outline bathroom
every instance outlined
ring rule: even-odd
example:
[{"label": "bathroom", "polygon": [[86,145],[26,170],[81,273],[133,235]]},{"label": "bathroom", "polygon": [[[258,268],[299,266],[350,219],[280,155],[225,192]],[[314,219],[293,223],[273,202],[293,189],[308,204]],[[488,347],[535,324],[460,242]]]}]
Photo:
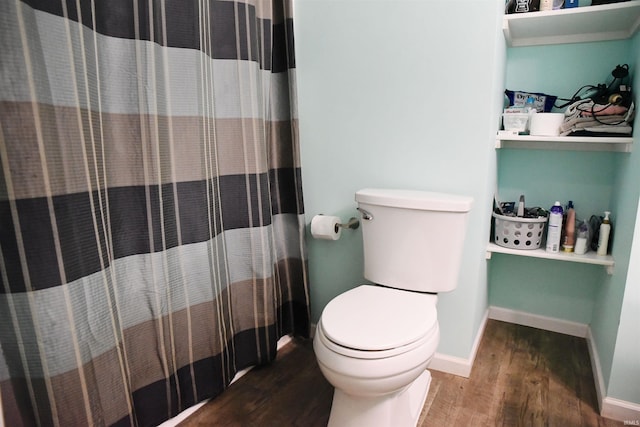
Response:
[{"label": "bathroom", "polygon": [[[621,400],[640,410],[637,316],[640,306],[640,250],[637,231],[640,172],[640,155],[635,149],[628,153],[534,150],[495,150],[495,137],[503,104],[503,89],[526,90],[570,97],[581,85],[606,81],[616,64],[629,63],[631,70],[640,67],[640,33],[627,40],[548,46],[506,48],[503,36],[501,2],[487,1],[329,1],[297,0],[295,19],[302,167],[307,223],[318,212],[348,218],[355,215],[354,192],[361,188],[377,186],[434,190],[472,196],[475,200],[470,217],[459,285],[455,291],[439,295],[438,307],[441,341],[430,368],[467,375],[486,316],[506,315],[510,321],[571,333],[576,325],[582,335],[587,325],[600,365],[600,403]],[[515,200],[524,191],[528,205],[550,207],[555,200],[581,200],[584,216],[611,209],[617,213],[615,240],[611,248],[616,264],[610,276],[604,267],[496,254],[487,261],[491,208],[496,185],[503,200]],[[344,232],[338,242],[308,239],[313,323],[329,300],[361,282],[361,234]]]},{"label": "bathroom", "polygon": [[[637,87],[640,82],[640,32],[626,40],[543,47],[507,48],[502,31],[502,1],[496,0],[322,0],[294,0],[297,93],[304,204],[307,225],[318,212],[348,218],[356,215],[354,193],[364,187],[412,188],[473,196],[458,289],[439,296],[438,307],[441,340],[431,368],[468,376],[487,316],[511,316],[512,322],[548,322],[536,324],[551,329],[577,326],[589,340],[599,366],[596,381],[601,405],[614,413],[624,406],[637,415],[640,410],[640,342],[637,329],[637,315],[640,311],[640,215],[640,153],[578,152],[494,149],[505,88],[528,90],[568,96],[583,84],[603,81],[616,64],[629,63]],[[524,191],[530,203],[548,207],[557,199],[577,201],[578,216],[609,210],[614,212],[614,241],[611,250],[616,262],[611,274],[601,267],[511,256],[487,253],[493,197],[497,187],[502,197],[514,199]],[[337,243],[306,238],[312,323],[317,321],[324,306],[334,297],[362,282],[362,243],[360,231],[345,231]]]}]

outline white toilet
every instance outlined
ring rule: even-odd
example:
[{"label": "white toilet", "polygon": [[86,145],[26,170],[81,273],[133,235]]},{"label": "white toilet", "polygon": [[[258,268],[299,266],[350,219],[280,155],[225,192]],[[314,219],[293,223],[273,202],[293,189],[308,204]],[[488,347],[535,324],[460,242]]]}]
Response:
[{"label": "white toilet", "polygon": [[355,198],[361,213],[364,250],[364,277],[376,285],[361,285],[338,296],[327,304],[318,322],[314,339],[314,350],[322,373],[335,388],[329,426],[391,426],[395,427],[416,425],[428,391],[431,375],[426,369],[440,341],[436,307],[437,292],[451,291],[456,288],[468,216],[472,201],[471,197],[407,190],[365,189],[357,192]]}]

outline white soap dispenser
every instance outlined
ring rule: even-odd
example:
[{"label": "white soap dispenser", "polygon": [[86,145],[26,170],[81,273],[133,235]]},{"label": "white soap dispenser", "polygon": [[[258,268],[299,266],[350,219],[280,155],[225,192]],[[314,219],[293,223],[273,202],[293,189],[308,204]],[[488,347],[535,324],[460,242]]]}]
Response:
[{"label": "white soap dispenser", "polygon": [[609,218],[610,212],[605,210],[605,217],[601,225],[600,225],[598,242],[597,251],[597,256],[607,256],[609,238],[610,234],[611,227]]}]

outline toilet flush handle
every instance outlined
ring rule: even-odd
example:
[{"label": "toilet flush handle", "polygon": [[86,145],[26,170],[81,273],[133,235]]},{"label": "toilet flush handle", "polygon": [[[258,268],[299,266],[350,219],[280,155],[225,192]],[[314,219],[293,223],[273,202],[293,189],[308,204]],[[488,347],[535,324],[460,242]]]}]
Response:
[{"label": "toilet flush handle", "polygon": [[367,221],[373,220],[373,216],[370,213],[363,209],[359,208],[356,209],[361,212],[363,221],[364,220],[368,220]]}]

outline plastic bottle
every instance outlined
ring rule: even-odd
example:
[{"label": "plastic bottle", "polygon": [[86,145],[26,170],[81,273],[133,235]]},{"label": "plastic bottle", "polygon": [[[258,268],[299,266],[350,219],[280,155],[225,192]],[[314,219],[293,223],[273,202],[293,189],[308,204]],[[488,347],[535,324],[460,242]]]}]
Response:
[{"label": "plastic bottle", "polygon": [[527,99],[523,108],[524,112],[529,113],[533,110],[536,110],[535,103],[535,98],[531,96],[530,95]]},{"label": "plastic bottle", "polygon": [[528,131],[530,130],[531,122],[531,118],[533,114],[537,113],[537,111],[535,105],[535,100],[532,96],[528,97],[523,108],[523,112],[527,114],[528,114],[526,129]]},{"label": "plastic bottle", "polygon": [[608,244],[611,227],[609,218],[610,212],[605,210],[605,218],[600,226],[598,243],[597,254],[599,256],[606,256],[608,249]]},{"label": "plastic bottle", "polygon": [[562,207],[559,201],[556,201],[550,210],[548,225],[547,239],[546,246],[546,251],[549,252],[555,253],[559,252],[562,229],[563,211]]},{"label": "plastic bottle", "polygon": [[540,0],[540,11],[548,11],[553,9],[553,0]]},{"label": "plastic bottle", "polygon": [[578,230],[577,237],[575,245],[575,253],[581,255],[586,253],[588,249],[589,231],[589,226],[587,221],[581,221],[579,227],[578,225]]},{"label": "plastic bottle", "polygon": [[564,252],[573,252],[575,243],[575,210],[572,201],[569,200],[567,208],[565,225],[564,230],[564,236],[563,243],[562,247]]}]

